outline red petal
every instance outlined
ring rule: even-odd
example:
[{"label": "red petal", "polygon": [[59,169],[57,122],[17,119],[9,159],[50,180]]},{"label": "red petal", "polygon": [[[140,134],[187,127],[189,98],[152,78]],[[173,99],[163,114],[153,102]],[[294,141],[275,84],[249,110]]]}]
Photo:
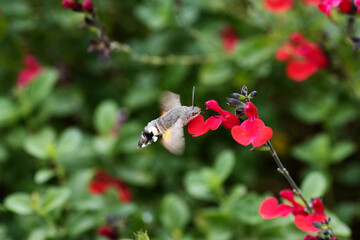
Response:
[{"label": "red petal", "polygon": [[291,44],[287,43],[285,43],[285,44],[277,49],[275,57],[278,61],[284,61],[290,59],[293,53],[293,48]]},{"label": "red petal", "polygon": [[223,110],[221,108],[217,102],[218,101],[212,100],[210,100],[205,103],[206,107],[206,109],[208,109],[218,112],[220,114],[221,114]]},{"label": "red petal", "polygon": [[305,80],[312,75],[318,70],[318,66],[312,62],[307,61],[303,61],[293,60],[289,62],[286,69],[287,74],[289,78],[295,81],[300,82]]},{"label": "red petal", "polygon": [[223,119],[222,124],[225,128],[231,130],[234,126],[238,126],[240,125],[240,121],[238,117],[231,113],[227,111],[223,110],[222,115]]},{"label": "red petal", "polygon": [[352,2],[349,0],[344,0],[339,4],[339,8],[342,12],[347,13],[351,11],[353,7]]},{"label": "red petal", "polygon": [[252,143],[253,147],[259,147],[265,144],[266,142],[270,140],[273,134],[273,132],[271,128],[269,127],[264,127],[258,130],[258,131],[253,138],[253,139]]},{"label": "red petal", "polygon": [[287,11],[293,7],[293,0],[264,0],[263,2],[264,8],[270,12],[275,13],[282,13]]},{"label": "red petal", "polygon": [[315,211],[315,213],[324,215],[324,207],[322,202],[319,198],[315,198],[312,202],[314,211]]},{"label": "red petal", "polygon": [[210,130],[210,126],[205,125],[204,119],[202,115],[200,115],[190,121],[188,125],[188,130],[189,134],[193,135],[193,137],[196,137],[202,135],[206,133]]},{"label": "red petal", "polygon": [[259,214],[265,219],[272,219],[280,216],[284,217],[291,213],[292,211],[292,207],[285,204],[282,204],[278,205],[278,201],[276,198],[272,197],[269,197],[264,199],[259,208]]},{"label": "red petal", "polygon": [[246,116],[251,120],[259,119],[257,110],[254,104],[250,102],[247,102],[245,105],[244,109],[245,111]]},{"label": "red petal", "polygon": [[319,222],[326,220],[322,218],[321,219],[323,220],[320,220],[320,218],[316,218],[316,220],[314,218],[314,220],[307,217],[314,216],[314,215],[305,216],[301,215],[295,215],[295,217],[294,222],[297,227],[301,230],[305,232],[318,232],[322,231],[318,229],[313,226],[312,223],[313,222],[319,220],[321,221]]},{"label": "red petal", "polygon": [[205,125],[206,129],[208,128],[212,130],[216,130],[221,124],[223,120],[219,115],[219,117],[215,117],[213,116],[211,117],[205,121]]},{"label": "red petal", "polygon": [[250,125],[250,120],[246,120],[239,126],[234,126],[231,130],[232,137],[233,137],[235,141],[236,141],[240,144],[246,146],[250,144],[251,142],[251,133],[252,132],[244,130],[249,128],[248,125]]}]

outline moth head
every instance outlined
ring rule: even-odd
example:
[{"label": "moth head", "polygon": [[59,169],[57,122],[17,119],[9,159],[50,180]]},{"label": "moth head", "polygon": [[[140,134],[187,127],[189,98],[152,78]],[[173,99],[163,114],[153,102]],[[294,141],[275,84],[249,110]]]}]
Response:
[{"label": "moth head", "polygon": [[201,112],[201,108],[200,108],[196,106],[187,107],[189,108],[188,115],[188,117],[189,121],[197,117]]}]

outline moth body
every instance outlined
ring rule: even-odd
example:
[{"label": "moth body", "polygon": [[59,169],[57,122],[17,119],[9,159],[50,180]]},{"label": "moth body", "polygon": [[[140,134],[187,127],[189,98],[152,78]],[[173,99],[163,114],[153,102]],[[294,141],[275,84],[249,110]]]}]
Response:
[{"label": "moth body", "polygon": [[166,92],[162,99],[162,109],[167,112],[155,120],[150,121],[147,125],[143,130],[138,143],[138,148],[144,147],[152,143],[152,142],[156,142],[159,137],[163,137],[162,142],[167,149],[172,152],[176,154],[180,154],[183,152],[184,146],[183,127],[191,120],[200,114],[201,110],[199,107],[193,106],[181,106],[179,96],[170,92]]}]

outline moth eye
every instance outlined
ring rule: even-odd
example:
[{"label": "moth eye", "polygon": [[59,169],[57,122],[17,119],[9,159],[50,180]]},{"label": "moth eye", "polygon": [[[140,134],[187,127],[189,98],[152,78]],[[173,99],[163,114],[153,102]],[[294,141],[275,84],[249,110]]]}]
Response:
[{"label": "moth eye", "polygon": [[195,116],[197,114],[194,112],[193,111],[192,116]]}]

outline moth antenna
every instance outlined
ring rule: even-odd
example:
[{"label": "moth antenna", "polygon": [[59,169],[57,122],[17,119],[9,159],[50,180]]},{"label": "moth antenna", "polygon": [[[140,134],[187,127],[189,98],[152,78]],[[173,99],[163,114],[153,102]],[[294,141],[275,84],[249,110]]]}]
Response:
[{"label": "moth antenna", "polygon": [[192,97],[192,105],[194,108],[194,100],[195,90],[195,86],[193,86]]}]

